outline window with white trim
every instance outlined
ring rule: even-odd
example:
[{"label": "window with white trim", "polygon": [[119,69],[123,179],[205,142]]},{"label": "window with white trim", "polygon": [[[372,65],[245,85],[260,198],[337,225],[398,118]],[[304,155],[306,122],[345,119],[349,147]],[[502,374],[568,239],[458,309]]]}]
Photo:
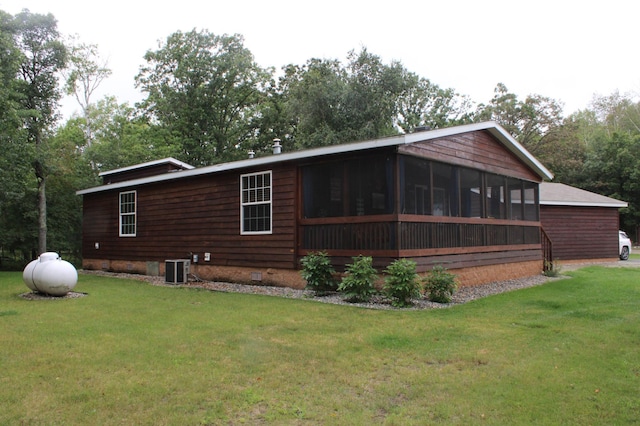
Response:
[{"label": "window with white trim", "polygon": [[241,175],[240,179],[241,205],[241,234],[268,234],[272,232],[272,173],[270,171]]},{"label": "window with white trim", "polygon": [[119,236],[124,237],[132,237],[136,236],[136,191],[128,191],[119,193]]}]

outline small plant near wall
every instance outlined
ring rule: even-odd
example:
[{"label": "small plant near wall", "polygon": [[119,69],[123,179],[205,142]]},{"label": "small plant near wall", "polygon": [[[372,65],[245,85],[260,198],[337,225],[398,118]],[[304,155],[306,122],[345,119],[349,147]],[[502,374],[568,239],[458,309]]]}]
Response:
[{"label": "small plant near wall", "polygon": [[457,288],[457,279],[455,275],[449,272],[443,267],[440,265],[436,265],[424,280],[424,287],[428,300],[438,303],[450,303]]},{"label": "small plant near wall", "polygon": [[545,267],[543,272],[543,276],[544,275],[548,277],[556,277],[560,276],[561,272],[561,267],[557,259],[554,261],[550,261],[546,260],[544,261]]},{"label": "small plant near wall", "polygon": [[361,255],[353,258],[353,264],[347,264],[345,275],[339,285],[338,290],[344,294],[346,302],[369,302],[372,295],[376,292],[374,284],[377,279],[377,272],[372,265],[372,257]]},{"label": "small plant near wall", "polygon": [[421,296],[421,287],[416,270],[416,262],[406,259],[397,259],[384,270],[387,275],[385,279],[384,291],[386,296],[390,299],[393,306],[398,307],[412,306],[412,298],[417,298]]},{"label": "small plant near wall", "polygon": [[335,271],[331,263],[330,258],[326,252],[311,252],[301,259],[302,268],[301,273],[302,277],[307,283],[307,288],[314,291],[317,295],[325,294],[336,290],[338,286],[338,282],[334,277]]}]

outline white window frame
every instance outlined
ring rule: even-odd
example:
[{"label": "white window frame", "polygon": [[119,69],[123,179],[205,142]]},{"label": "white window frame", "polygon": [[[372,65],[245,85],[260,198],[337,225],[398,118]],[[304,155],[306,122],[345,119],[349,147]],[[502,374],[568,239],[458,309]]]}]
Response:
[{"label": "white window frame", "polygon": [[[240,175],[240,231],[241,235],[251,235],[272,234],[273,211],[272,206],[272,193],[273,183],[272,170],[264,171]],[[251,230],[245,230],[245,207],[256,206],[259,205],[268,205],[269,217],[268,230],[255,231]],[[257,186],[257,176],[268,176],[268,185]],[[248,187],[245,187],[245,181],[250,181]]]},{"label": "white window frame", "polygon": [[[135,237],[137,230],[137,191],[125,191],[119,193],[119,237]],[[123,211],[123,196],[131,195],[129,194],[133,194],[133,204],[127,200],[126,203],[133,206],[133,211]],[[133,232],[128,233],[124,232],[123,225],[125,225],[123,219],[126,217],[133,217],[133,224],[127,223],[126,222],[126,226],[133,226]]]}]

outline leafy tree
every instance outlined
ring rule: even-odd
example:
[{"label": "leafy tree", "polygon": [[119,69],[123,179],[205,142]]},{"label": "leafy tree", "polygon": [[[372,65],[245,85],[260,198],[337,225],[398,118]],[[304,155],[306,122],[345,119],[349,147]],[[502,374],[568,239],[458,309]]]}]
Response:
[{"label": "leafy tree", "polygon": [[305,148],[330,145],[341,142],[340,132],[345,125],[343,117],[341,117],[346,89],[346,74],[338,60],[311,59],[303,66],[290,65],[285,67],[284,74],[280,81],[280,89],[284,97],[284,111],[294,125],[292,134],[296,148]]},{"label": "leafy tree", "polygon": [[[177,156],[180,150],[179,143],[174,136],[168,133],[164,127],[150,125],[144,118],[135,116],[135,110],[126,104],[118,104],[114,97],[105,97],[90,109],[90,118],[93,124],[94,142],[84,149],[82,159],[97,172],[110,170],[171,156]],[[77,127],[84,128],[83,123],[84,118],[77,118],[72,124]]]},{"label": "leafy tree", "polygon": [[195,30],[185,33],[177,32],[169,36],[164,44],[156,51],[148,51],[145,55],[146,64],[136,77],[136,85],[149,95],[140,105],[151,120],[182,140],[181,158],[194,165],[205,165],[244,157],[246,150],[258,130],[253,125],[260,111],[259,106],[265,97],[265,90],[273,71],[260,68],[254,61],[252,54],[243,45],[243,38],[239,35],[230,35],[217,36],[206,31]]},{"label": "leafy tree", "polygon": [[12,16],[0,10],[0,122],[1,129],[0,136],[3,140],[7,140],[18,132],[20,125],[20,121],[18,111],[20,107],[18,103],[19,96],[16,78],[22,59],[22,54],[15,42],[16,29]]},{"label": "leafy tree", "polygon": [[347,141],[370,139],[397,134],[398,130],[395,126],[395,117],[397,109],[397,98],[404,88],[404,69],[399,62],[393,62],[389,65],[384,65],[380,57],[369,52],[364,48],[359,52],[351,51],[348,56],[347,90],[345,94],[345,101],[342,113],[348,126],[342,138]]},{"label": "leafy tree", "polygon": [[444,89],[426,79],[408,71],[399,61],[393,61],[388,65],[383,64],[380,57],[363,49],[358,53],[351,51],[348,56],[347,75],[347,95],[345,105],[346,120],[355,128],[354,135],[351,140],[382,137],[396,134],[400,131],[407,133],[414,131],[416,127],[425,126],[437,128],[469,122],[471,118],[470,101],[465,97],[458,94],[452,89]]},{"label": "leafy tree", "polygon": [[494,120],[502,126],[522,144],[525,148],[535,156],[540,156],[554,151],[555,147],[546,139],[562,125],[562,105],[553,99],[539,95],[529,95],[524,101],[520,101],[515,94],[509,93],[507,87],[501,83],[495,87],[494,96],[488,105],[480,104],[475,115],[477,121]]},{"label": "leafy tree", "polygon": [[519,131],[520,103],[515,94],[509,92],[507,87],[503,83],[499,83],[494,89],[494,95],[489,104],[482,104],[478,105],[476,115],[476,121],[485,121],[489,120],[498,122],[503,127],[512,135],[517,135]]},{"label": "leafy tree", "polygon": [[[0,149],[2,153],[0,157],[0,225],[0,264],[3,256],[17,252],[25,260],[30,259],[30,251],[35,246],[37,222],[32,214],[35,192],[29,189],[32,178],[31,166],[29,162],[31,151],[26,144],[26,132],[21,122],[22,107],[20,103],[20,82],[17,78],[23,57],[15,41],[17,30],[13,16],[0,10]],[[33,230],[34,234],[27,236],[26,230]]]},{"label": "leafy tree", "polygon": [[285,70],[285,77],[281,82],[286,101],[286,110],[295,124],[295,146],[301,148],[331,145],[397,134],[398,130],[394,125],[396,106],[396,99],[403,87],[401,66],[395,62],[392,66],[385,66],[379,57],[364,49],[358,53],[351,51],[348,56],[349,63],[344,67],[338,60],[311,59],[302,67],[290,65]]},{"label": "leafy tree", "polygon": [[[295,120],[286,113],[286,101],[287,95],[286,91],[280,90],[279,83],[272,79],[267,86],[265,90],[265,97],[258,106],[258,111],[252,121],[251,128],[256,129],[254,132],[254,137],[245,144],[247,149],[254,152],[256,156],[270,155],[272,151],[272,147],[274,139],[279,139],[284,151],[294,151]],[[280,76],[280,83],[285,79]]]},{"label": "leafy tree", "polygon": [[51,154],[49,165],[50,175],[48,179],[47,193],[48,219],[48,241],[51,248],[62,255],[67,260],[77,264],[81,264],[82,198],[75,195],[75,191],[96,185],[99,181],[97,176],[88,164],[82,160],[82,150],[78,148],[85,143],[85,135],[82,127],[78,125],[79,119],[71,119],[64,126],[58,128],[55,134],[49,141],[49,149]]},{"label": "leafy tree", "polygon": [[575,186],[584,186],[585,172],[584,167],[588,151],[588,142],[584,139],[588,130],[588,116],[576,113],[564,120],[562,125],[544,136],[545,149],[540,149],[537,157],[554,175],[554,181],[560,182]]},{"label": "leafy tree", "polygon": [[47,250],[47,220],[46,181],[48,176],[47,163],[48,159],[47,140],[51,128],[57,119],[57,108],[60,97],[57,74],[65,66],[66,50],[60,39],[55,18],[51,15],[32,14],[26,9],[14,17],[13,24],[15,29],[14,39],[23,56],[18,76],[21,81],[20,89],[24,125],[27,135],[27,140],[34,148],[34,154],[31,159],[37,183],[38,193],[38,249],[41,253]]},{"label": "leafy tree", "polygon": [[346,66],[337,60],[311,59],[303,66],[288,65],[280,84],[285,109],[294,130],[295,147],[302,148],[330,145],[394,135],[402,132],[409,133],[417,127],[426,125],[434,128],[471,121],[470,101],[450,89],[443,89],[405,69],[400,62],[394,61],[387,65],[383,63],[380,57],[363,48],[360,52],[353,51],[349,52]]},{"label": "leafy tree", "polygon": [[66,93],[75,97],[82,110],[82,115],[85,120],[84,130],[85,136],[85,141],[84,145],[90,146],[93,140],[92,123],[92,119],[90,109],[92,105],[91,99],[93,95],[102,82],[112,74],[111,70],[107,66],[106,61],[100,60],[97,45],[91,45],[80,43],[74,38],[69,49],[69,65],[66,75],[66,82],[65,87]]},{"label": "leafy tree", "polygon": [[629,202],[629,207],[621,210],[621,219],[622,227],[633,235],[640,224],[640,207],[639,203],[640,197],[640,134],[632,135],[625,133],[614,133],[611,137],[599,141],[590,152],[585,163],[586,177],[583,187],[600,194]]},{"label": "leafy tree", "polygon": [[596,116],[598,122],[602,124],[610,137],[614,133],[621,133],[636,134],[640,133],[640,102],[633,101],[630,95],[622,95],[617,91],[608,96],[594,96],[590,105],[590,109]]},{"label": "leafy tree", "polygon": [[398,126],[406,133],[410,133],[419,127],[441,128],[453,125],[465,124],[472,122],[471,102],[468,97],[459,95],[452,89],[443,89],[426,79],[405,70],[405,86],[398,99]]}]

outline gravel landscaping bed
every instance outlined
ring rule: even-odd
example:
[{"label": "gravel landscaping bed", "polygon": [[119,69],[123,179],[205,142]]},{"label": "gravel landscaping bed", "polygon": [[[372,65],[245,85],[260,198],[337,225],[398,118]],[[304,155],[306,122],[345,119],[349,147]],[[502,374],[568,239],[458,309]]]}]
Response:
[{"label": "gravel landscaping bed", "polygon": [[[347,305],[375,309],[399,309],[392,306],[389,300],[382,296],[377,295],[373,297],[369,303],[352,303],[344,301],[341,294],[337,293],[322,296],[318,296],[311,290],[298,290],[286,287],[266,286],[260,286],[222,282],[198,281],[191,281],[187,284],[175,285],[165,283],[164,277],[139,275],[135,274],[113,273],[101,271],[79,271],[82,273],[118,277],[145,281],[155,285],[174,287],[201,288],[213,291],[256,294],[280,297],[312,300],[317,302]],[[400,309],[423,309],[444,308],[463,303],[479,298],[500,293],[534,286],[563,277],[550,278],[543,275],[537,275],[518,279],[495,282],[483,285],[459,287],[450,304],[443,304],[431,302],[425,299],[415,300],[412,307]]]},{"label": "gravel landscaping bed", "polygon": [[[153,285],[175,287],[198,288],[214,291],[265,295],[279,297],[305,299],[323,303],[340,304],[375,309],[399,309],[392,306],[389,300],[382,296],[376,294],[369,303],[352,303],[344,301],[341,294],[337,293],[322,296],[318,296],[311,290],[299,290],[286,287],[249,285],[224,282],[194,281],[181,285],[166,284],[163,276],[149,276],[136,274],[116,273],[102,271],[80,270],[79,273],[117,277],[131,279],[148,282]],[[540,285],[552,280],[556,280],[566,278],[566,276],[548,277],[541,274],[524,278],[494,282],[482,285],[459,287],[453,298],[452,303],[442,304],[431,302],[425,299],[415,300],[412,307],[400,309],[425,309],[444,308],[468,302],[472,300],[496,294]],[[86,293],[71,292],[64,296],[51,296],[36,292],[20,294],[23,299],[32,300],[57,300],[82,297],[86,296]],[[627,261],[603,263],[597,263],[597,265],[609,267],[640,267],[640,258]],[[562,265],[560,271],[568,271],[591,265],[590,263]]]},{"label": "gravel landscaping bed", "polygon": [[74,292],[72,291],[63,296],[54,296],[34,291],[26,293],[20,294],[20,297],[27,300],[62,300],[67,299],[78,298],[83,297],[87,295],[86,293]]}]

